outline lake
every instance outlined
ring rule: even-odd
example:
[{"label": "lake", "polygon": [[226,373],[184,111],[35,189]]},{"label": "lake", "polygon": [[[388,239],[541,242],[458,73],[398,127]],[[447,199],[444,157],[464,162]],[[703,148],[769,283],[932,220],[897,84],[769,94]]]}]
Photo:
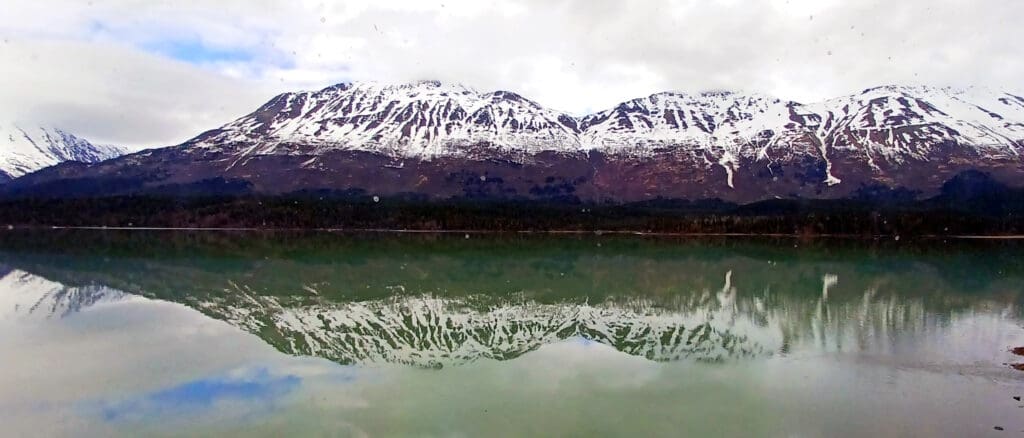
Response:
[{"label": "lake", "polygon": [[7,436],[937,436],[1021,436],[1024,425],[1024,373],[1011,366],[1024,360],[1010,351],[1024,345],[1024,241],[896,241],[502,235],[15,230],[0,232],[0,421]]}]

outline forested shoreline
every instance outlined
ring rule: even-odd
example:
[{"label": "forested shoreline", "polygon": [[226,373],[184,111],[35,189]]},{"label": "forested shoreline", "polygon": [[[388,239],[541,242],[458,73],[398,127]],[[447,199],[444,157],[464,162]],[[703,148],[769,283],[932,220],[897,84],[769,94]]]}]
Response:
[{"label": "forested shoreline", "polygon": [[934,201],[885,204],[848,200],[776,200],[740,206],[718,201],[687,202],[663,200],[621,205],[577,202],[550,202],[495,200],[434,200],[401,198],[297,196],[275,197],[198,197],[184,198],[140,196],[58,199],[25,199],[0,201],[0,225],[12,227],[104,227],[305,229],[345,229],[521,231],[642,232],[688,234],[730,234],[897,236],[932,235],[1024,235],[1021,200],[1004,200],[994,207],[976,200],[942,204]]}]

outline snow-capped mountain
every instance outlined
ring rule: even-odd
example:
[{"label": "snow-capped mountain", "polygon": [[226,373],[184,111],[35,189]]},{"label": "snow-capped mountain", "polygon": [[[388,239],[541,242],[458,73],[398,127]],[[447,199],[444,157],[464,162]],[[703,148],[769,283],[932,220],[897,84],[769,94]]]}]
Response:
[{"label": "snow-capped mountain", "polygon": [[[1015,187],[1024,181],[1024,97],[980,88],[877,87],[849,96],[808,104],[756,94],[721,91],[695,94],[665,92],[629,101],[583,118],[547,108],[509,91],[482,92],[458,85],[427,81],[396,85],[366,83],[340,84],[317,91],[280,94],[252,113],[176,147],[144,152],[100,165],[64,167],[27,180],[23,186],[65,180],[116,178],[127,183],[123,192],[139,192],[163,186],[183,187],[213,180],[236,182],[247,191],[274,193],[320,189],[343,190],[357,189],[376,194],[416,193],[436,197],[570,197],[593,200],[630,201],[658,198],[717,199],[744,202],[775,198],[839,198],[868,186],[903,188],[929,197],[960,172],[979,169]],[[66,192],[76,193],[69,181]]]},{"label": "snow-capped mountain", "polygon": [[202,138],[198,145],[210,147],[240,143],[248,145],[242,153],[247,155],[258,154],[317,152],[332,148],[376,151],[400,156],[429,157],[467,153],[467,149],[483,145],[499,150],[534,153],[546,150],[574,150],[579,148],[576,120],[566,114],[547,109],[514,93],[501,91],[482,93],[464,86],[426,81],[404,85],[341,84],[313,92],[285,93],[277,96],[254,112]]},{"label": "snow-capped mountain", "polygon": [[86,140],[59,129],[39,126],[10,123],[0,123],[0,181],[21,176],[34,171],[66,161],[97,162],[123,155],[127,151],[121,147],[106,145],[95,145]]},{"label": "snow-capped mountain", "polygon": [[618,155],[637,156],[648,156],[669,151],[706,166],[721,166],[726,172],[726,185],[735,187],[733,174],[741,161],[758,161],[767,159],[767,150],[779,144],[785,144],[785,154],[790,156],[797,152],[814,155],[816,148],[806,140],[811,130],[806,123],[812,116],[807,109],[798,103],[756,94],[742,94],[723,91],[694,95],[665,92],[625,102],[612,109],[585,117],[581,121],[583,143],[594,149]]},{"label": "snow-capped mountain", "polygon": [[576,152],[588,150],[644,152],[667,147],[720,150],[756,157],[761,143],[798,142],[807,134],[829,142],[823,147],[863,147],[893,160],[926,157],[926,148],[917,143],[936,144],[948,141],[1014,156],[1024,137],[1024,98],[988,90],[918,87],[877,87],[854,95],[806,105],[763,95],[722,91],[691,94],[665,92],[625,102],[611,109],[580,118],[543,107],[514,93],[501,91],[482,93],[463,86],[426,81],[403,85],[341,84],[313,92],[287,93],[279,95],[253,113],[200,137],[193,144],[209,147],[236,143],[257,144],[245,150],[247,154],[314,152],[332,148],[362,150],[411,157],[457,155],[484,144],[495,150],[534,153],[542,151]]},{"label": "snow-capped mountain", "polygon": [[625,102],[611,109],[584,117],[581,121],[583,142],[591,148],[613,150],[625,147],[644,149],[653,149],[676,146],[686,146],[697,148],[739,146],[757,141],[770,131],[782,131],[796,128],[799,124],[792,119],[799,104],[762,95],[725,92],[709,92],[696,95],[665,92]]},{"label": "snow-capped mountain", "polygon": [[868,89],[857,95],[834,99],[809,106],[813,121],[807,126],[814,126],[818,137],[831,149],[859,150],[869,157],[875,157],[892,162],[903,162],[909,160],[927,160],[936,147],[947,144],[970,149],[982,156],[1019,160],[1024,148],[1024,97],[977,88],[967,89],[887,86]]}]

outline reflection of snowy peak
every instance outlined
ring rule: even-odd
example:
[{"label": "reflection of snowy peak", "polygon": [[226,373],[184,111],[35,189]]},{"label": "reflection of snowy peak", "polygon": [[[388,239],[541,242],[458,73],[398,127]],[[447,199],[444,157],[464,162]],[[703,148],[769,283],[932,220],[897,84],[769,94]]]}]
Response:
[{"label": "reflection of snowy peak", "polygon": [[314,355],[345,363],[387,362],[424,366],[439,366],[469,362],[484,358],[501,360],[512,359],[546,344],[578,337],[608,345],[626,353],[658,361],[689,359],[711,361],[768,354],[777,348],[778,338],[756,339],[750,335],[759,335],[752,322],[717,312],[680,312],[657,308],[645,303],[621,304],[542,304],[523,300],[490,304],[473,299],[446,299],[429,296],[405,297],[363,302],[338,303],[320,302],[302,305],[289,305],[279,298],[247,296],[244,301],[255,300],[259,305],[233,306],[225,300],[198,304],[200,310],[227,320],[253,333],[272,334],[269,340],[284,351],[294,354]]},{"label": "reflection of snowy peak", "polygon": [[522,297],[481,295],[449,299],[430,295],[401,295],[366,301],[334,301],[315,295],[286,297],[259,295],[252,288],[232,282],[220,294],[186,297],[184,304],[253,333],[285,353],[323,357],[342,363],[396,363],[427,367],[466,363],[481,359],[506,360],[516,358],[541,346],[577,337],[607,345],[621,352],[656,361],[715,361],[762,356],[808,348],[815,351],[844,351],[854,347],[891,349],[891,332],[922,333],[936,330],[937,321],[923,317],[929,314],[920,298],[909,300],[873,289],[840,297],[828,296],[840,281],[838,275],[828,274],[821,277],[819,297],[750,293],[741,294],[732,283],[733,271],[727,272],[722,289],[697,291],[661,298],[610,298],[595,304],[582,301],[542,303]]},{"label": "reflection of snowy peak", "polygon": [[127,295],[120,291],[102,286],[69,287],[20,270],[13,270],[0,277],[0,318],[11,316],[16,317],[51,318],[63,318],[97,304],[123,300]]},{"label": "reflection of snowy peak", "polygon": [[[908,336],[921,338],[947,332],[950,326],[981,311],[1019,312],[1015,305],[1000,301],[944,299],[944,285],[930,270],[911,278],[884,271],[875,279],[861,278],[854,285],[841,274],[822,269],[820,278],[807,277],[811,269],[766,280],[761,274],[727,271],[722,279],[697,278],[693,287],[678,288],[680,279],[637,282],[661,293],[628,293],[595,298],[576,288],[569,298],[526,288],[520,293],[497,292],[438,296],[438,288],[394,285],[355,300],[349,287],[320,277],[324,271],[316,269],[286,273],[284,282],[248,274],[200,280],[204,274],[172,265],[167,272],[148,264],[141,275],[119,284],[150,299],[178,302],[254,335],[286,354],[317,356],[345,364],[391,363],[433,368],[482,360],[510,360],[546,345],[570,339],[583,339],[609,346],[620,352],[656,361],[720,361],[777,354],[857,350],[888,351],[898,347]],[[70,287],[16,269],[0,276],[0,319],[56,319],[106,303],[129,299],[133,296],[104,286]],[[738,287],[735,278],[765,280],[763,285],[746,281],[744,290]],[[365,272],[379,273],[379,265],[370,262]],[[343,277],[361,279],[363,275],[349,271]],[[920,286],[909,293],[902,281]],[[717,269],[706,265],[698,277]],[[82,281],[81,272],[74,273],[75,282]]]}]

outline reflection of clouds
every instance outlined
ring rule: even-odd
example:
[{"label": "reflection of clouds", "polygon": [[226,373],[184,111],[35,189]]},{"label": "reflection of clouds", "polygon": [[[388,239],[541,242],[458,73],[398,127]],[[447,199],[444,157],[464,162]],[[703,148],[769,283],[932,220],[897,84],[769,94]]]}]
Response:
[{"label": "reflection of clouds", "polygon": [[[578,385],[582,380],[592,387],[613,388],[637,387],[655,379],[660,369],[644,358],[639,357],[622,352],[611,346],[581,337],[576,337],[561,341],[557,341],[540,347],[535,351],[526,354],[515,361],[509,362],[518,370],[517,374],[523,377],[523,385],[528,384],[534,386],[539,390],[558,391],[568,385]],[[483,366],[497,366],[492,363]]]},{"label": "reflection of clouds", "polygon": [[[168,405],[178,401],[200,407],[206,398],[213,404],[237,402],[245,393],[258,394],[254,387],[243,384],[252,375],[220,381],[205,381],[203,376],[218,375],[226,369],[236,369],[254,361],[272,363],[279,355],[263,342],[223,322],[211,319],[184,305],[140,297],[102,286],[73,287],[15,269],[0,277],[0,356],[5,357],[0,375],[0,424],[4,424],[3,436],[111,436],[104,428],[86,430],[79,422],[83,412],[88,415],[87,423],[105,417],[123,420],[154,415],[161,404]],[[286,382],[277,382],[270,390],[280,390]],[[57,417],[69,420],[56,424],[47,424]],[[85,403],[83,396],[95,401]]]},{"label": "reflection of clouds", "polygon": [[156,419],[166,420],[170,417],[194,415],[214,407],[222,408],[226,405],[244,405],[245,411],[251,413],[255,409],[266,409],[272,407],[275,402],[296,390],[301,385],[302,379],[295,375],[273,375],[266,367],[249,370],[193,380],[175,386],[119,401],[111,402],[99,402],[99,415],[106,421],[122,422],[141,421]]},{"label": "reflection of clouds", "polygon": [[[113,394],[100,388],[83,389],[68,381],[62,389],[72,397],[62,402],[38,401],[44,397],[34,391],[29,398],[19,397],[13,400],[0,396],[0,424],[4,424],[4,436],[218,436],[211,427],[228,424],[232,427],[256,427],[255,434],[259,436],[280,436],[258,430],[258,426],[264,419],[285,414],[297,404],[316,399],[327,415],[340,409],[368,408],[368,404],[354,388],[381,384],[380,370],[368,370],[342,366],[322,359],[282,356],[277,354],[268,360],[250,363],[241,367],[172,383],[164,387],[134,384],[132,389]],[[120,379],[122,370],[98,370],[89,374],[89,379],[108,382]],[[345,421],[331,418],[339,430],[358,431]],[[159,363],[139,362],[135,367],[160,368]],[[67,374],[45,371],[36,373],[43,378]],[[193,375],[198,370],[193,367],[177,372],[182,375]],[[327,419],[317,420],[317,424],[328,424]],[[244,437],[254,433],[238,433]]]}]

